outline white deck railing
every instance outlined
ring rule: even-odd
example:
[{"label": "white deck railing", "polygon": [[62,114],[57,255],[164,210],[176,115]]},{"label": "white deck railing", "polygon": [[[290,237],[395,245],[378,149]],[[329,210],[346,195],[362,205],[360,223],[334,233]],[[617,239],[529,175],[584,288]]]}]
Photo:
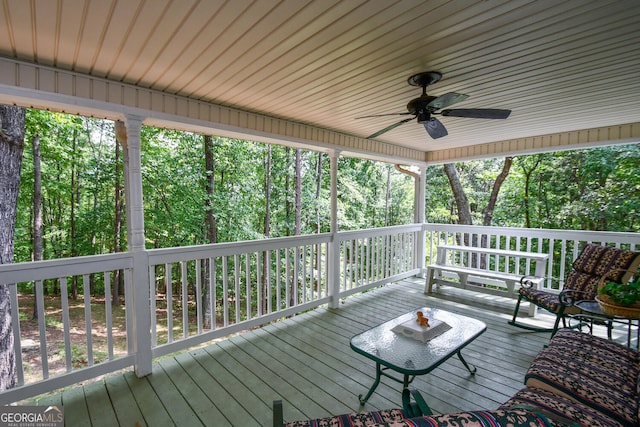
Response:
[{"label": "white deck railing", "polygon": [[[177,351],[326,304],[337,305],[339,299],[370,288],[422,273],[425,263],[435,258],[437,244],[485,241],[488,247],[550,253],[548,272],[563,278],[582,242],[594,242],[637,250],[640,246],[640,236],[636,233],[615,233],[463,226],[436,224],[412,225],[363,230],[324,234],[207,245],[4,265],[0,265],[0,282],[9,284],[13,308],[13,320],[18,380],[17,388],[0,393],[0,404],[7,404],[131,366],[141,374],[147,373],[153,358]],[[18,294],[16,284],[30,284],[38,290],[38,321],[32,322],[20,302],[32,295]],[[126,309],[109,305],[112,280],[117,271],[124,275]],[[69,286],[79,280],[87,290],[93,284],[94,293],[85,292],[77,303],[71,299]],[[27,338],[20,327],[30,322],[34,346],[22,348]],[[44,298],[42,291],[45,286],[55,286],[59,289],[54,296]],[[43,309],[45,303],[54,304],[54,308]]]},{"label": "white deck railing", "polygon": [[[0,404],[10,403],[86,380],[120,369],[148,362],[157,357],[336,301],[353,293],[418,273],[414,256],[421,225],[395,227],[339,233],[332,244],[331,234],[312,235],[207,245],[4,265],[0,265],[0,283],[8,284],[14,309],[12,313],[18,383],[16,388],[0,393]],[[124,309],[113,308],[110,302],[112,279],[117,272],[122,272],[125,282]],[[30,284],[37,289],[38,320],[34,322],[23,301],[33,295],[17,293],[18,284]],[[104,289],[100,292],[85,292],[76,303],[71,297],[70,283],[81,283],[84,289]],[[43,284],[59,289],[54,297],[43,297]],[[33,332],[29,337],[23,332],[28,321]],[[335,259],[332,267],[331,254],[335,247]],[[56,307],[44,310],[45,302]],[[97,352],[98,345],[106,351]]]}]

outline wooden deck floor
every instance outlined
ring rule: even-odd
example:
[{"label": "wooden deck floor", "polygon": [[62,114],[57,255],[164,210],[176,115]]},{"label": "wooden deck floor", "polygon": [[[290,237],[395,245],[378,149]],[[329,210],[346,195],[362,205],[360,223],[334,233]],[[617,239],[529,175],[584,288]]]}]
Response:
[{"label": "wooden deck floor", "polygon": [[[525,371],[535,355],[548,340],[549,333],[533,333],[507,325],[515,301],[449,289],[427,296],[422,293],[423,280],[411,279],[348,298],[339,309],[319,309],[203,347],[158,360],[154,365],[152,375],[139,379],[131,372],[111,374],[107,378],[39,399],[37,405],[63,404],[66,426],[199,426],[270,426],[272,421],[272,400],[283,399],[285,421],[359,411],[358,395],[366,391],[374,379],[374,364],[350,350],[349,339],[355,334],[412,309],[423,306],[433,306],[480,319],[488,325],[487,331],[464,349],[465,359],[479,368],[472,377],[455,356],[428,375],[417,378],[412,385],[421,391],[434,411],[441,412],[497,407],[522,386]],[[364,409],[400,407],[400,384],[384,378],[382,382]],[[535,320],[549,326],[552,317],[541,315]]]}]

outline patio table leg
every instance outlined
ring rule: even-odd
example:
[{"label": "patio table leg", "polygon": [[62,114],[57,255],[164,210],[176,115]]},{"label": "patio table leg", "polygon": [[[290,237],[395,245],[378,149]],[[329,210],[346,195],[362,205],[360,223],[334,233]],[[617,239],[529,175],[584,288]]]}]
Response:
[{"label": "patio table leg", "polygon": [[382,376],[386,376],[392,380],[403,384],[403,390],[408,389],[409,385],[412,383],[415,378],[415,375],[404,374],[402,382],[400,379],[385,372],[388,368],[382,368],[380,363],[376,363],[376,377],[372,385],[364,398],[363,398],[361,393],[359,396],[359,400],[361,405],[365,404],[373,393],[379,384]]},{"label": "patio table leg", "polygon": [[473,366],[473,367],[470,366],[463,357],[461,352],[460,349],[457,353],[458,357],[465,367],[472,375],[476,373],[477,371],[477,367]]},{"label": "patio table leg", "polygon": [[376,377],[374,382],[373,385],[372,385],[364,398],[362,398],[362,394],[359,395],[359,400],[361,405],[364,405],[373,393],[379,384],[380,382],[382,372],[380,363],[376,363]]}]

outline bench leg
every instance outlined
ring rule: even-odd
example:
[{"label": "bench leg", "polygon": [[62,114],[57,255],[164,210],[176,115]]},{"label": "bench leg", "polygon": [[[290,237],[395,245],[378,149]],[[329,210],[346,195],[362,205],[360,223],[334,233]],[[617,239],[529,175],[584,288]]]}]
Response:
[{"label": "bench leg", "polygon": [[428,294],[432,293],[433,283],[434,285],[434,279],[435,269],[428,267],[427,270],[425,285],[425,289],[424,294]]},{"label": "bench leg", "polygon": [[507,296],[510,297],[514,297],[515,283],[514,281],[506,280],[505,281],[507,288]]},{"label": "bench leg", "polygon": [[460,284],[462,285],[464,289],[466,289],[468,282],[468,274],[461,273],[457,273],[459,277]]}]

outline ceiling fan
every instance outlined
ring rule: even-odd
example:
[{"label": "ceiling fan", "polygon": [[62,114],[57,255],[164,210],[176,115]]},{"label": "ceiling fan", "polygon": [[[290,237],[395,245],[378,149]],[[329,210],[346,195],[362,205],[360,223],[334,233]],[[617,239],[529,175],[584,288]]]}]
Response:
[{"label": "ceiling fan", "polygon": [[437,82],[442,78],[442,73],[430,71],[416,74],[408,78],[408,83],[413,86],[422,87],[422,95],[409,101],[407,108],[408,112],[373,115],[358,117],[356,119],[397,115],[412,115],[413,117],[407,118],[384,128],[367,137],[368,139],[374,138],[416,118],[418,123],[423,124],[428,134],[434,139],[440,138],[448,135],[446,128],[438,119],[431,116],[436,115],[470,118],[491,119],[505,119],[509,117],[511,110],[497,109],[442,109],[467,99],[468,95],[450,92],[438,97],[426,95],[426,87]]}]

